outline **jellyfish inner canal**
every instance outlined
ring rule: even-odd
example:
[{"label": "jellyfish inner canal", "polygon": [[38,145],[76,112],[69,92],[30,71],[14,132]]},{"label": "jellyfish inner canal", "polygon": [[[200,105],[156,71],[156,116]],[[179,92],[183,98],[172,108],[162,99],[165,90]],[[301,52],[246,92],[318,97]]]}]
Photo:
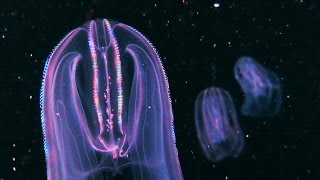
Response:
[{"label": "jellyfish inner canal", "polygon": [[[119,96],[119,92],[124,85],[128,91],[123,93],[130,93],[132,79],[126,79],[126,83],[119,81],[119,77],[117,77],[117,69],[114,57],[114,52],[113,48],[96,48],[97,53],[96,60],[91,61],[89,56],[84,56],[77,66],[75,79],[82,106],[85,114],[86,121],[81,124],[85,134],[91,147],[98,152],[102,153],[100,158],[104,157],[105,152],[113,158],[111,159],[116,159],[120,157],[128,157],[128,152],[131,144],[127,139],[126,131],[128,130],[125,126],[127,122],[122,122],[123,120],[127,120],[125,107],[127,107],[128,103],[124,101],[124,97]],[[126,77],[133,77],[132,61],[126,63],[125,68]]]}]

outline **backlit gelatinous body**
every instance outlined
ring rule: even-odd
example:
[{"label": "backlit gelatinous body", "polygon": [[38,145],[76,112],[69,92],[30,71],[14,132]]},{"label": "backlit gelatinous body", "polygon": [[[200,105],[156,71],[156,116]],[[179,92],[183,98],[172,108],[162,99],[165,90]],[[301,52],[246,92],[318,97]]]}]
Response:
[{"label": "backlit gelatinous body", "polygon": [[213,162],[219,161],[228,157],[238,157],[242,150],[244,145],[244,139],[243,134],[239,125],[235,108],[233,102],[229,93],[221,88],[212,87],[204,90],[199,94],[196,100],[195,105],[195,119],[197,134],[203,151],[206,157]]},{"label": "backlit gelatinous body", "polygon": [[76,179],[111,179],[120,173],[128,179],[162,180],[183,179],[178,158],[175,142],[172,111],[167,79],[160,60],[155,50],[145,37],[134,29],[124,24],[104,19],[99,19],[90,22],[70,32],[57,46],[47,60],[44,72],[41,93],[41,108],[47,166],[47,173],[48,179],[56,180],[61,179],[69,180]]},{"label": "backlit gelatinous body", "polygon": [[282,89],[281,85],[280,80],[277,75],[273,72],[265,68],[252,58],[246,56],[238,59],[234,67],[234,71],[235,77],[245,94],[245,101],[242,106],[241,110],[242,114],[254,117],[271,117],[275,115],[279,112],[282,102]]}]

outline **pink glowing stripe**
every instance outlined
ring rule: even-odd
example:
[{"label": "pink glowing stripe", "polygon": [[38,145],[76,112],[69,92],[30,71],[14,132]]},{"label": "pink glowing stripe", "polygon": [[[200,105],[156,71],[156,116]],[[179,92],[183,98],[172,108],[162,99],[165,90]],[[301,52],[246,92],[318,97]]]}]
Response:
[{"label": "pink glowing stripe", "polygon": [[93,98],[96,111],[100,127],[100,133],[101,135],[104,130],[102,115],[100,108],[101,109],[99,101],[98,88],[99,88],[98,79],[98,71],[97,60],[97,56],[95,48],[96,47],[93,38],[93,29],[94,21],[92,21],[90,22],[88,38],[89,40],[89,46],[92,60],[93,76]]}]

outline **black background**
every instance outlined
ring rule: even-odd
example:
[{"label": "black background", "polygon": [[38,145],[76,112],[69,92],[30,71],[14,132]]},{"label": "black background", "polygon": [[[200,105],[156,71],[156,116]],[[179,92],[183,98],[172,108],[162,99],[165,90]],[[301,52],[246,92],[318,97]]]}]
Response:
[{"label": "black background", "polygon": [[[100,18],[114,19],[140,30],[156,47],[162,59],[169,81],[175,121],[175,131],[180,162],[185,179],[320,179],[320,129],[320,38],[319,34],[320,16],[320,3],[316,0],[253,1],[231,0],[210,1],[206,0],[134,0],[130,1],[114,0],[93,0],[89,1],[75,0],[41,0],[7,1],[1,0],[0,7],[0,93],[0,113],[0,179],[46,179],[45,162],[39,110],[39,92],[42,73],[45,61],[50,52],[68,32],[91,19]],[[283,85],[284,96],[283,107],[279,115],[273,118],[250,118],[239,115],[239,121],[246,136],[246,146],[240,158],[227,160],[214,164],[205,159],[200,150],[195,131],[193,113],[195,99],[198,93],[205,88],[212,86],[222,87],[230,92],[234,100],[238,113],[243,101],[243,94],[233,75],[233,64],[242,55],[249,55],[256,58],[258,62],[277,73]],[[221,7],[215,8],[213,3],[219,3]]]}]

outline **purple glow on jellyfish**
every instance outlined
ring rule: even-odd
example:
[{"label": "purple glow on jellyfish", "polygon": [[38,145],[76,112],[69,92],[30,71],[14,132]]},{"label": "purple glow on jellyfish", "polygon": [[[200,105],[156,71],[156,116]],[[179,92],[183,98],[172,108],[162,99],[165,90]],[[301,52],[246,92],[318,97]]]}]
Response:
[{"label": "purple glow on jellyfish", "polygon": [[130,179],[175,180],[183,179],[175,143],[173,124],[173,117],[167,79],[161,62],[154,48],[144,36],[134,29],[124,24],[104,19],[98,19],[73,30],[58,44],[46,62],[42,84],[40,105],[46,157],[48,179],[96,179],[109,179],[129,169],[129,173],[125,176]]},{"label": "purple glow on jellyfish", "polygon": [[234,71],[235,77],[242,89],[245,94],[245,101],[242,106],[241,110],[242,114],[254,117],[271,117],[277,115],[281,107],[282,101],[282,89],[281,85],[280,80],[277,75],[273,72],[265,68],[252,58],[246,56],[238,59],[234,67]]},{"label": "purple glow on jellyfish", "polygon": [[221,88],[212,87],[204,90],[199,94],[196,100],[195,105],[195,119],[196,127],[198,138],[200,142],[202,150],[207,158],[213,162],[217,162],[226,158],[231,157],[238,157],[242,150],[244,146],[244,137],[238,122],[236,111],[231,97],[229,93]]}]

